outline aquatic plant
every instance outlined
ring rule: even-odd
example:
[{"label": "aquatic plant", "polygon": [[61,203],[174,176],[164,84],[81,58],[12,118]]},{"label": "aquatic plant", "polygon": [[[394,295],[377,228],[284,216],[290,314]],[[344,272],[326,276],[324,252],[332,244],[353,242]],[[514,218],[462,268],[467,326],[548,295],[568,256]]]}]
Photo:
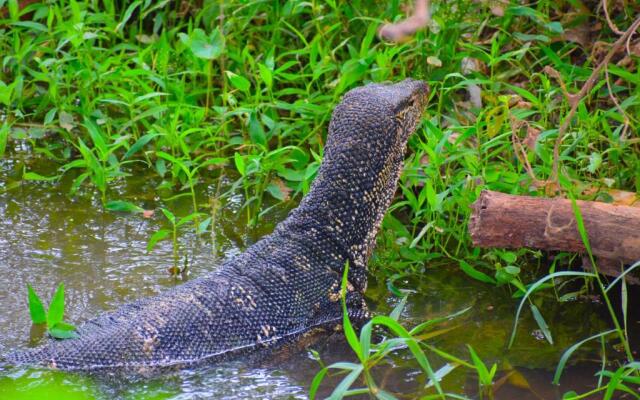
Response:
[{"label": "aquatic plant", "polygon": [[66,339],[76,337],[75,326],[64,321],[64,309],[65,305],[64,288],[64,284],[60,283],[55,292],[49,304],[48,310],[46,310],[41,300],[31,285],[28,285],[28,298],[29,312],[31,317],[32,323],[37,325],[42,324],[46,324],[47,332],[53,337],[60,339]]}]

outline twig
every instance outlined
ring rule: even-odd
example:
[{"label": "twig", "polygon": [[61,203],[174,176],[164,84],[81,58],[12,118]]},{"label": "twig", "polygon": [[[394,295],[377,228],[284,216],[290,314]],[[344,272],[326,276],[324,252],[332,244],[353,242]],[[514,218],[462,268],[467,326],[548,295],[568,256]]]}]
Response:
[{"label": "twig", "polygon": [[625,33],[621,31],[620,31],[618,27],[613,22],[610,18],[608,10],[608,7],[607,0],[602,0],[602,5],[605,17],[605,18],[610,29],[615,33],[619,35],[623,35]]},{"label": "twig", "polygon": [[523,125],[528,125],[527,121],[520,121],[511,116],[512,142],[516,157],[524,167],[527,173],[531,177],[532,181],[535,186],[539,186],[542,182],[536,177],[532,167],[528,159],[527,154],[517,132],[521,127]]},{"label": "twig", "polygon": [[[558,183],[559,155],[559,151],[563,137],[573,118],[581,101],[591,90],[595,84],[598,76],[605,66],[609,63],[611,59],[633,34],[637,30],[640,25],[640,17],[638,17],[619,39],[614,43],[609,51],[593,71],[578,93],[574,95],[569,95],[567,99],[571,107],[570,111],[565,118],[559,129],[553,151],[553,166],[550,181]],[[565,96],[567,94],[565,88]]]},{"label": "twig", "polygon": [[379,29],[378,33],[380,37],[386,40],[397,42],[401,41],[412,35],[418,30],[427,26],[430,20],[429,9],[429,4],[428,0],[416,0],[415,5],[414,14],[406,19],[394,24],[386,24]]}]

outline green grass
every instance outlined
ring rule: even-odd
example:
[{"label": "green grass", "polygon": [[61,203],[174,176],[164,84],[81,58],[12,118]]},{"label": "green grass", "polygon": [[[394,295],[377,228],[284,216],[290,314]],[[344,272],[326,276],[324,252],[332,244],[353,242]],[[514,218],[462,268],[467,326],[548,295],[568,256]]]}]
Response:
[{"label": "green grass", "polygon": [[[375,35],[380,23],[404,18],[403,1],[226,1],[178,2],[170,1],[96,2],[72,0],[30,5],[20,11],[16,1],[0,0],[0,61],[0,157],[43,157],[59,165],[55,173],[25,168],[22,179],[55,185],[63,176],[72,176],[71,195],[94,197],[97,205],[123,204],[116,183],[143,168],[154,171],[158,196],[165,200],[184,196],[191,199],[192,213],[181,217],[162,209],[171,224],[150,238],[149,251],[158,240],[170,237],[174,244],[174,273],[179,267],[178,227],[187,224],[203,236],[215,220],[213,201],[232,193],[242,192],[247,224],[256,224],[272,209],[264,205],[296,200],[307,192],[319,166],[331,111],[345,91],[370,81],[398,80],[409,76],[427,81],[431,88],[430,104],[418,132],[410,139],[408,155],[397,198],[385,219],[371,273],[388,280],[391,291],[402,276],[421,274],[426,265],[460,265],[460,273],[492,285],[504,286],[524,299],[549,342],[554,330],[531,300],[539,291],[553,289],[558,299],[567,294],[565,282],[577,276],[557,273],[576,258],[560,254],[549,267],[539,251],[481,251],[471,246],[466,228],[471,205],[483,188],[516,194],[545,194],[535,182],[553,177],[553,146],[570,105],[553,70],[572,93],[577,93],[603,55],[592,43],[613,43],[617,38],[600,15],[594,15],[580,0],[562,1],[514,2],[493,13],[488,3],[465,0],[433,2],[431,26],[403,44],[382,43]],[[571,188],[573,197],[611,201],[610,189],[640,192],[640,119],[640,78],[635,55],[625,64],[623,53],[617,55],[579,106],[560,147],[560,187]],[[615,330],[625,346],[626,360],[617,371],[605,376],[617,384],[637,377],[638,369],[624,337],[626,323],[616,323]],[[616,25],[624,31],[639,11],[632,1],[611,14]],[[207,189],[225,175],[235,182],[228,192],[211,195]],[[603,26],[585,41],[570,40],[596,20]],[[589,285],[606,294],[610,288],[595,275],[585,273]],[[480,88],[483,106],[477,109],[468,98],[468,88]],[[464,68],[470,58],[478,61],[474,70]],[[596,188],[595,194],[583,195],[583,188]],[[479,381],[488,384],[491,373]],[[207,192],[214,200],[203,200]]]}]

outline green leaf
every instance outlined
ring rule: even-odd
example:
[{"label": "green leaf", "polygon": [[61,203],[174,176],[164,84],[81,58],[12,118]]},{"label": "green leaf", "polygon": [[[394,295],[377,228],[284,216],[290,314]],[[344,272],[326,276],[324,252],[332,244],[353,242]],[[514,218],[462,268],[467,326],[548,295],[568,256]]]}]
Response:
[{"label": "green leaf", "polygon": [[106,189],[106,181],[105,170],[97,159],[92,151],[82,140],[83,139],[78,138],[78,146],[79,150],[83,157],[91,174],[91,179],[94,184],[100,189]]},{"label": "green leaf", "polygon": [[282,191],[279,186],[273,183],[269,183],[266,189],[266,191],[278,200],[283,201],[286,199],[286,195]]},{"label": "green leaf", "polygon": [[192,177],[195,173],[196,170],[190,170],[186,163],[181,160],[183,159],[178,159],[171,155],[165,152],[161,151],[157,151],[156,154],[157,156],[169,161],[173,164],[178,167],[184,172],[187,177]]},{"label": "green leaf", "polygon": [[377,389],[379,390],[375,393],[377,399],[382,400],[398,400],[398,398],[392,394],[381,389]]},{"label": "green leaf", "polygon": [[575,198],[571,192],[569,192],[569,196],[572,204],[572,207],[576,221],[577,228],[579,232],[584,245],[586,249],[593,264],[595,265],[595,261],[593,257],[589,239],[584,223],[580,209]]},{"label": "green leaf", "polygon": [[175,225],[177,226],[175,227],[179,227],[188,223],[202,216],[206,215],[207,214],[196,212],[195,212],[183,217],[178,219],[178,220]]},{"label": "green leaf", "polygon": [[463,260],[459,260],[459,264],[461,269],[468,275],[473,278],[482,282],[495,284],[496,282],[494,279],[482,272],[477,270]]},{"label": "green leaf", "polygon": [[369,62],[365,59],[352,59],[343,63],[340,72],[340,78],[335,90],[335,95],[340,95],[353,84],[361,80],[369,70]]},{"label": "green leaf", "polygon": [[8,3],[9,14],[11,18],[12,21],[17,21],[19,17],[19,5],[17,0],[9,0]]},{"label": "green leaf", "polygon": [[523,292],[527,290],[524,287],[516,278],[520,272],[520,268],[510,265],[505,267],[500,267],[496,270],[495,277],[498,283],[502,284],[507,283],[511,283],[520,289],[521,287]]},{"label": "green leaf", "polygon": [[579,342],[574,344],[565,351],[558,362],[552,383],[556,385],[559,385],[560,378],[566,364],[573,353],[582,345],[587,342],[616,332],[614,328],[613,330],[605,331],[589,337]]},{"label": "green leaf", "polygon": [[438,200],[437,194],[435,191],[431,182],[431,180],[426,180],[426,183],[425,187],[427,200],[433,212],[434,211],[441,211],[441,205]]},{"label": "green leaf", "polygon": [[116,26],[115,31],[117,32],[121,31],[123,27],[128,21],[131,17],[136,8],[142,3],[142,0],[137,0],[132,3],[129,6],[126,10],[120,23]]},{"label": "green leaf", "polygon": [[1,128],[0,126],[0,158],[3,157],[6,150],[6,147],[8,140],[10,128],[9,130],[9,124],[5,121],[2,126]]},{"label": "green leaf", "polygon": [[588,171],[593,174],[600,166],[602,162],[602,156],[597,152],[592,152],[589,158],[589,164],[587,168]]},{"label": "green leaf", "polygon": [[46,181],[48,182],[57,180],[59,177],[59,175],[49,176],[45,176],[38,174],[34,172],[25,172],[23,176],[24,181],[25,180],[38,181]]},{"label": "green leaf", "polygon": [[546,43],[550,42],[550,38],[548,36],[537,34],[526,34],[518,32],[516,32],[512,35],[517,39],[528,42],[531,41],[538,41]]},{"label": "green leaf", "polygon": [[258,119],[255,112],[252,112],[249,117],[249,134],[251,139],[253,143],[263,146],[266,146],[266,135],[261,123]]},{"label": "green leaf", "polygon": [[165,208],[161,208],[162,213],[163,213],[168,220],[174,225],[176,224],[176,218],[174,214],[169,210]]},{"label": "green leaf", "polygon": [[49,309],[47,315],[47,327],[50,329],[59,323],[63,321],[64,317],[64,308],[65,304],[64,293],[64,284],[60,283],[56,290],[49,306]]},{"label": "green leaf", "polygon": [[621,377],[621,381],[635,385],[640,385],[640,376],[637,375],[640,371],[640,361],[634,361],[620,367],[614,372],[609,371],[605,370],[598,373],[596,375],[606,376],[604,377],[612,378],[619,369],[628,370]]},{"label": "green leaf", "polygon": [[352,349],[356,354],[361,362],[364,363],[365,359],[361,346],[354,329],[350,321],[346,304],[347,287],[348,279],[349,262],[348,261],[345,263],[344,270],[342,279],[341,290],[341,298],[343,314],[343,326],[346,339]]},{"label": "green leaf", "polygon": [[184,44],[188,46],[195,56],[202,59],[212,60],[218,58],[223,53],[225,42],[224,37],[218,28],[214,29],[208,36],[202,29],[196,28],[193,31],[189,37],[183,33],[179,34],[180,39]]},{"label": "green leaf", "polygon": [[160,135],[156,133],[149,133],[139,138],[131,147],[125,154],[123,157],[123,161],[124,160],[128,158],[137,152],[141,149],[149,142],[156,137]]},{"label": "green leaf", "polygon": [[48,30],[46,26],[40,23],[39,23],[32,21],[19,21],[9,24],[12,26],[17,26],[27,28],[36,31],[44,32],[48,32]]},{"label": "green leaf", "polygon": [[244,159],[241,155],[240,153],[236,152],[234,155],[234,160],[236,168],[240,174],[240,175],[244,177],[246,172],[246,165]]},{"label": "green leaf", "polygon": [[58,323],[54,326],[54,327],[61,330],[71,331],[76,330],[76,327],[73,325],[69,323],[62,321]]},{"label": "green leaf", "polygon": [[164,177],[167,171],[166,166],[165,160],[160,158],[159,157],[156,161],[155,166],[156,166],[156,170],[161,177]]},{"label": "green leaf", "polygon": [[309,399],[311,400],[315,400],[317,392],[321,383],[325,377],[328,371],[328,368],[324,368],[318,372],[315,376],[310,386],[309,395]]},{"label": "green leaf", "polygon": [[529,18],[533,21],[538,22],[542,17],[540,13],[534,9],[530,7],[524,6],[512,6],[508,8],[506,13],[519,16],[525,16]]},{"label": "green leaf", "polygon": [[608,66],[608,72],[612,74],[620,77],[627,81],[636,85],[640,84],[640,76],[624,68],[622,68],[614,64]]},{"label": "green leaf", "polygon": [[360,344],[364,358],[367,360],[370,354],[371,344],[371,337],[373,325],[368,321],[362,328],[360,334]]},{"label": "green leaf", "polygon": [[343,399],[346,393],[354,382],[360,375],[363,369],[363,365],[359,365],[348,373],[342,380],[335,388],[330,397],[327,398],[330,400],[336,400]]},{"label": "green leaf", "polygon": [[418,335],[427,328],[436,324],[456,318],[472,309],[471,306],[464,309],[458,311],[452,314],[442,317],[435,318],[422,323],[413,328],[410,332],[410,336]]},{"label": "green leaf", "polygon": [[624,278],[621,285],[621,294],[620,292],[621,300],[621,308],[622,312],[623,326],[625,333],[628,332],[628,295],[627,282]]},{"label": "green leaf", "polygon": [[471,345],[467,345],[469,351],[473,362],[478,374],[479,379],[482,385],[491,385],[491,377],[489,371],[484,363],[474,350]]},{"label": "green leaf", "polygon": [[517,257],[517,255],[513,252],[507,251],[503,251],[505,252],[499,252],[498,255],[505,261],[510,264],[512,264],[516,261]]},{"label": "green leaf", "polygon": [[511,336],[509,341],[508,348],[511,348],[515,339],[519,317],[525,302],[532,293],[536,291],[539,287],[549,280],[564,276],[583,277],[597,277],[594,273],[581,272],[577,271],[563,271],[559,272],[556,272],[545,276],[534,283],[529,287],[527,291],[522,298],[518,307],[515,318]]},{"label": "green leaf", "polygon": [[405,328],[401,326],[398,322],[387,316],[382,315],[374,317],[370,323],[384,326],[391,330],[395,334],[401,338],[404,339],[407,346],[420,366],[426,374],[428,378],[432,380],[435,387],[439,394],[443,394],[442,388],[441,388],[428,359],[416,341]]},{"label": "green leaf", "polygon": [[550,31],[554,33],[560,34],[564,33],[564,30],[561,23],[556,21],[555,21],[545,24],[545,26],[549,31]]},{"label": "green leaf", "polygon": [[28,291],[28,302],[31,319],[34,324],[42,324],[47,322],[46,313],[43,305],[40,299],[31,285],[27,285]]},{"label": "green leaf", "polygon": [[12,85],[6,85],[1,79],[0,81],[0,103],[4,104],[5,106],[9,106],[11,102],[13,89]]},{"label": "green leaf", "polygon": [[146,248],[147,252],[151,252],[157,243],[158,242],[168,237],[171,232],[172,231],[170,231],[166,229],[161,229],[154,233],[149,240],[149,241]]},{"label": "green leaf", "polygon": [[60,339],[70,339],[77,338],[78,334],[75,331],[75,326],[64,322],[60,322],[51,327],[48,329],[48,333],[55,338]]},{"label": "green leaf", "polygon": [[230,71],[226,71],[226,74],[230,81],[233,86],[237,89],[242,91],[246,93],[248,93],[251,86],[251,84],[249,80],[244,77],[240,75],[238,75]]},{"label": "green leaf", "polygon": [[508,283],[514,280],[514,276],[506,271],[502,268],[498,268],[500,269],[497,269],[494,275],[496,280],[498,284],[503,284]]},{"label": "green leaf", "polygon": [[512,275],[517,276],[520,272],[521,271],[519,267],[511,265],[509,265],[503,268],[506,272],[507,272]]},{"label": "green leaf", "polygon": [[534,304],[530,304],[531,311],[538,326],[541,330],[548,342],[553,346],[553,339],[551,333],[547,324],[539,310]]},{"label": "green leaf", "polygon": [[367,31],[362,40],[360,44],[360,49],[359,56],[362,58],[366,58],[370,54],[373,47],[372,43],[375,37],[379,27],[375,24],[369,24]]},{"label": "green leaf", "polygon": [[617,282],[621,281],[625,276],[635,269],[639,267],[640,267],[640,260],[624,270],[619,276],[606,287],[605,292],[606,293],[615,286]]},{"label": "green leaf", "polygon": [[105,206],[105,209],[109,211],[118,212],[141,213],[145,210],[144,209],[132,203],[125,201],[115,200],[113,201],[108,201]]},{"label": "green leaf", "polygon": [[80,7],[77,1],[75,0],[69,0],[69,4],[72,12],[72,20],[74,24],[78,24],[82,22],[82,17]]},{"label": "green leaf", "polygon": [[78,189],[89,176],[89,172],[87,172],[80,174],[72,183],[70,191],[72,195],[77,192]]},{"label": "green leaf", "polygon": [[390,314],[389,317],[396,321],[398,321],[402,312],[404,309],[406,305],[408,296],[404,295],[401,300],[394,308]]},{"label": "green leaf", "polygon": [[11,87],[7,85],[1,80],[0,81],[0,103],[4,104],[5,106],[9,106],[11,101],[12,89]]},{"label": "green leaf", "polygon": [[258,65],[261,79],[266,84],[267,88],[271,88],[273,83],[272,71],[266,66],[264,64],[260,63]]},{"label": "green leaf", "polygon": [[43,121],[44,125],[50,125],[53,121],[55,118],[57,112],[57,108],[53,108],[47,112]]},{"label": "green leaf", "polygon": [[[134,104],[142,102],[146,100],[158,97],[167,96],[171,95],[170,94],[165,92],[151,92],[137,97],[133,100],[132,104]],[[156,135],[158,134],[153,134]]]},{"label": "green leaf", "polygon": [[[454,364],[447,362],[440,368],[434,373],[436,378],[436,380],[440,381],[456,368],[462,364]],[[433,382],[429,380],[425,386],[425,388],[428,388],[433,386]]]},{"label": "green leaf", "polygon": [[621,380],[622,376],[625,371],[625,367],[619,367],[616,371],[610,378],[610,380],[607,385],[607,389],[604,395],[603,400],[612,400],[615,390],[624,390],[619,386],[625,386],[621,384]]},{"label": "green leaf", "polygon": [[207,231],[207,229],[210,224],[213,218],[209,217],[199,223],[196,233],[199,234],[201,234]]}]

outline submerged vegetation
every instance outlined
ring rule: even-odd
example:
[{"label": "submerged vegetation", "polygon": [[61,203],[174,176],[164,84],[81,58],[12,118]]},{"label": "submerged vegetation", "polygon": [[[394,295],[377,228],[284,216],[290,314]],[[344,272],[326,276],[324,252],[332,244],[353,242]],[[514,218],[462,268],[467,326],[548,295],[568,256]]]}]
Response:
[{"label": "submerged vegetation", "polygon": [[[221,200],[240,192],[244,224],[256,225],[279,204],[288,207],[308,191],[320,163],[328,123],[333,107],[347,90],[367,82],[416,78],[430,83],[430,103],[419,131],[412,136],[397,198],[385,219],[371,271],[394,295],[406,296],[406,283],[432,267],[453,265],[466,277],[496,286],[520,299],[510,342],[517,340],[518,322],[529,309],[544,339],[553,345],[555,321],[545,320],[543,304],[565,302],[594,293],[602,298],[613,326],[569,347],[557,361],[556,384],[575,350],[589,341],[600,341],[602,366],[593,393],[567,393],[565,398],[580,399],[600,392],[606,399],[622,393],[638,398],[640,367],[630,346],[626,275],[610,284],[595,272],[564,271],[582,265],[582,259],[570,253],[549,255],[530,250],[481,250],[471,245],[466,228],[472,205],[482,189],[529,195],[564,194],[572,198],[619,202],[618,191],[640,192],[640,49],[638,34],[618,49],[614,44],[640,13],[636,2],[556,1],[433,1],[429,26],[400,44],[381,41],[376,34],[382,22],[404,19],[409,2],[335,1],[137,1],[127,2],[77,0],[25,3],[0,0],[0,156],[24,158],[21,176],[9,176],[0,190],[8,193],[22,185],[54,185],[64,182],[71,196],[90,197],[106,211],[146,213],[143,206],[159,209],[168,223],[148,239],[148,252],[161,240],[173,240],[173,276],[187,272],[187,258],[181,251],[179,235],[188,229],[204,239],[211,238]],[[490,397],[497,366],[471,347],[456,356],[442,352],[427,341],[437,319],[407,330],[398,322],[401,306],[389,317],[377,316],[357,334],[344,326],[348,341],[359,361],[336,366],[348,374],[334,394],[370,393],[380,399],[396,398],[378,387],[367,371],[391,352],[407,347],[429,379],[434,393],[443,393],[437,381],[459,365],[477,371],[480,391]],[[155,184],[154,205],[122,197],[116,183],[145,169]],[[183,197],[190,201],[191,212],[178,216],[165,204]],[[375,344],[374,326],[386,327],[395,335]],[[44,158],[56,164],[54,175],[28,160]],[[444,366],[433,371],[424,353],[446,360]],[[348,392],[362,372],[366,389]],[[611,298],[612,292],[620,293],[618,305]],[[62,323],[62,313],[50,328]],[[587,249],[589,240],[580,226]],[[322,378],[311,384],[314,392]]]}]

